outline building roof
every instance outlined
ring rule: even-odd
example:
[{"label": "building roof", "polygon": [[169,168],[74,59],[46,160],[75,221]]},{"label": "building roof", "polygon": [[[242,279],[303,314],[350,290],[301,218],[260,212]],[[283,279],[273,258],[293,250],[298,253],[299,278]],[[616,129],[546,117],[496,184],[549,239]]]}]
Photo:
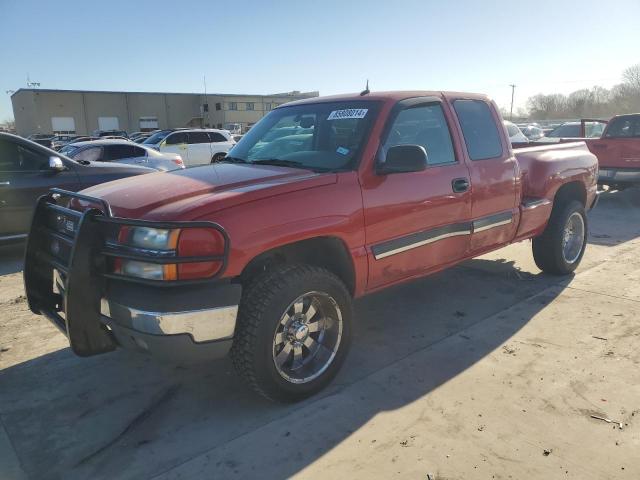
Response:
[{"label": "building roof", "polygon": [[[39,88],[35,89],[29,88],[20,88],[11,95],[11,98],[21,92],[33,92],[40,93],[44,92],[51,93],[83,93],[106,94],[131,94],[154,95],[196,95],[205,96],[204,92],[153,92],[131,91],[112,91],[90,90],[55,89],[47,89]],[[302,96],[318,97],[319,93],[318,91],[307,92],[293,91],[291,92],[268,94],[232,94],[208,92],[206,96],[241,97],[269,97],[288,98]]]}]

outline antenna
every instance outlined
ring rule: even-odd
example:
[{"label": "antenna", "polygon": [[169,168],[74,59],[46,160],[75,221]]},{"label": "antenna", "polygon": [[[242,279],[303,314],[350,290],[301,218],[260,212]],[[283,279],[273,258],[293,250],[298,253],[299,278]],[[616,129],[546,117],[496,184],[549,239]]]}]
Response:
[{"label": "antenna", "polygon": [[360,94],[360,96],[364,96],[370,93],[368,80],[367,78],[365,90],[363,90]]},{"label": "antenna", "polygon": [[40,83],[38,82],[34,82],[30,81],[29,74],[27,74],[27,86],[28,88],[39,87],[40,85]]}]

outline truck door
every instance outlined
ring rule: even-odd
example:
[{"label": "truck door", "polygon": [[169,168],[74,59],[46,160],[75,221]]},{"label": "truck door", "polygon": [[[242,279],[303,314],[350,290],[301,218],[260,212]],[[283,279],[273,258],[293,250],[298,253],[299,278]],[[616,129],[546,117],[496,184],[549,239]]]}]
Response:
[{"label": "truck door", "polygon": [[452,104],[458,119],[466,150],[466,156],[470,168],[473,197],[471,210],[473,230],[470,247],[471,253],[476,255],[508,243],[513,239],[519,219],[519,215],[516,186],[517,163],[512,153],[506,132],[494,105],[479,99],[454,98]]},{"label": "truck door", "polygon": [[391,113],[381,140],[381,149],[385,151],[395,145],[420,145],[426,149],[428,168],[419,172],[378,175],[373,172],[364,172],[361,180],[366,230],[366,238],[369,261],[369,289],[380,287],[401,279],[419,275],[460,259],[467,253],[470,231],[471,196],[469,172],[459,152],[454,148],[448,106],[442,103],[440,97],[423,97],[404,100],[398,103]]}]

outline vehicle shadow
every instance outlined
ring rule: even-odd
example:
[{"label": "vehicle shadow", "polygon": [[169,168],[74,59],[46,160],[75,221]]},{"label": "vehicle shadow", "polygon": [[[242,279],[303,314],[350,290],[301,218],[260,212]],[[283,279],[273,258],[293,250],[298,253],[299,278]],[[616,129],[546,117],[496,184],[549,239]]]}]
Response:
[{"label": "vehicle shadow", "polygon": [[7,245],[0,245],[0,276],[15,273],[23,270],[23,262],[25,243],[23,242]]},{"label": "vehicle shadow", "polygon": [[631,188],[621,191],[605,191],[601,193],[599,203],[596,208],[589,212],[590,226],[589,243],[604,246],[615,246],[640,237],[640,188]]},{"label": "vehicle shadow", "polygon": [[[444,272],[361,299],[356,303],[353,348],[340,374],[329,388],[314,398],[295,405],[272,404],[256,396],[236,377],[228,359],[191,367],[158,364],[145,356],[122,351],[85,359],[77,358],[66,348],[0,371],[0,416],[25,471],[33,478],[147,478],[162,474],[169,478],[250,478],[285,478],[296,474],[342,442],[379,413],[401,408],[419,399],[475,364],[508,340],[561,292],[571,280],[520,271],[513,262],[476,259]],[[408,376],[399,378],[389,372],[401,364]],[[482,321],[481,335],[472,327]]]}]

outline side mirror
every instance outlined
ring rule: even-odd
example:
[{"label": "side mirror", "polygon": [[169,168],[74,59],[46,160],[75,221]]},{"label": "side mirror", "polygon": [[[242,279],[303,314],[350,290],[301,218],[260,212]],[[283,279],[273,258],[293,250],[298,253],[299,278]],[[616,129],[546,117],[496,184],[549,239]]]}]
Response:
[{"label": "side mirror", "polygon": [[64,164],[60,158],[55,156],[51,156],[50,158],[49,156],[49,162],[48,164],[49,170],[53,171],[58,172],[64,171],[66,168]]},{"label": "side mirror", "polygon": [[423,146],[415,145],[397,145],[388,149],[386,156],[383,162],[378,163],[376,170],[376,174],[384,175],[396,173],[401,173],[416,172],[425,170],[427,166],[427,153]]}]

